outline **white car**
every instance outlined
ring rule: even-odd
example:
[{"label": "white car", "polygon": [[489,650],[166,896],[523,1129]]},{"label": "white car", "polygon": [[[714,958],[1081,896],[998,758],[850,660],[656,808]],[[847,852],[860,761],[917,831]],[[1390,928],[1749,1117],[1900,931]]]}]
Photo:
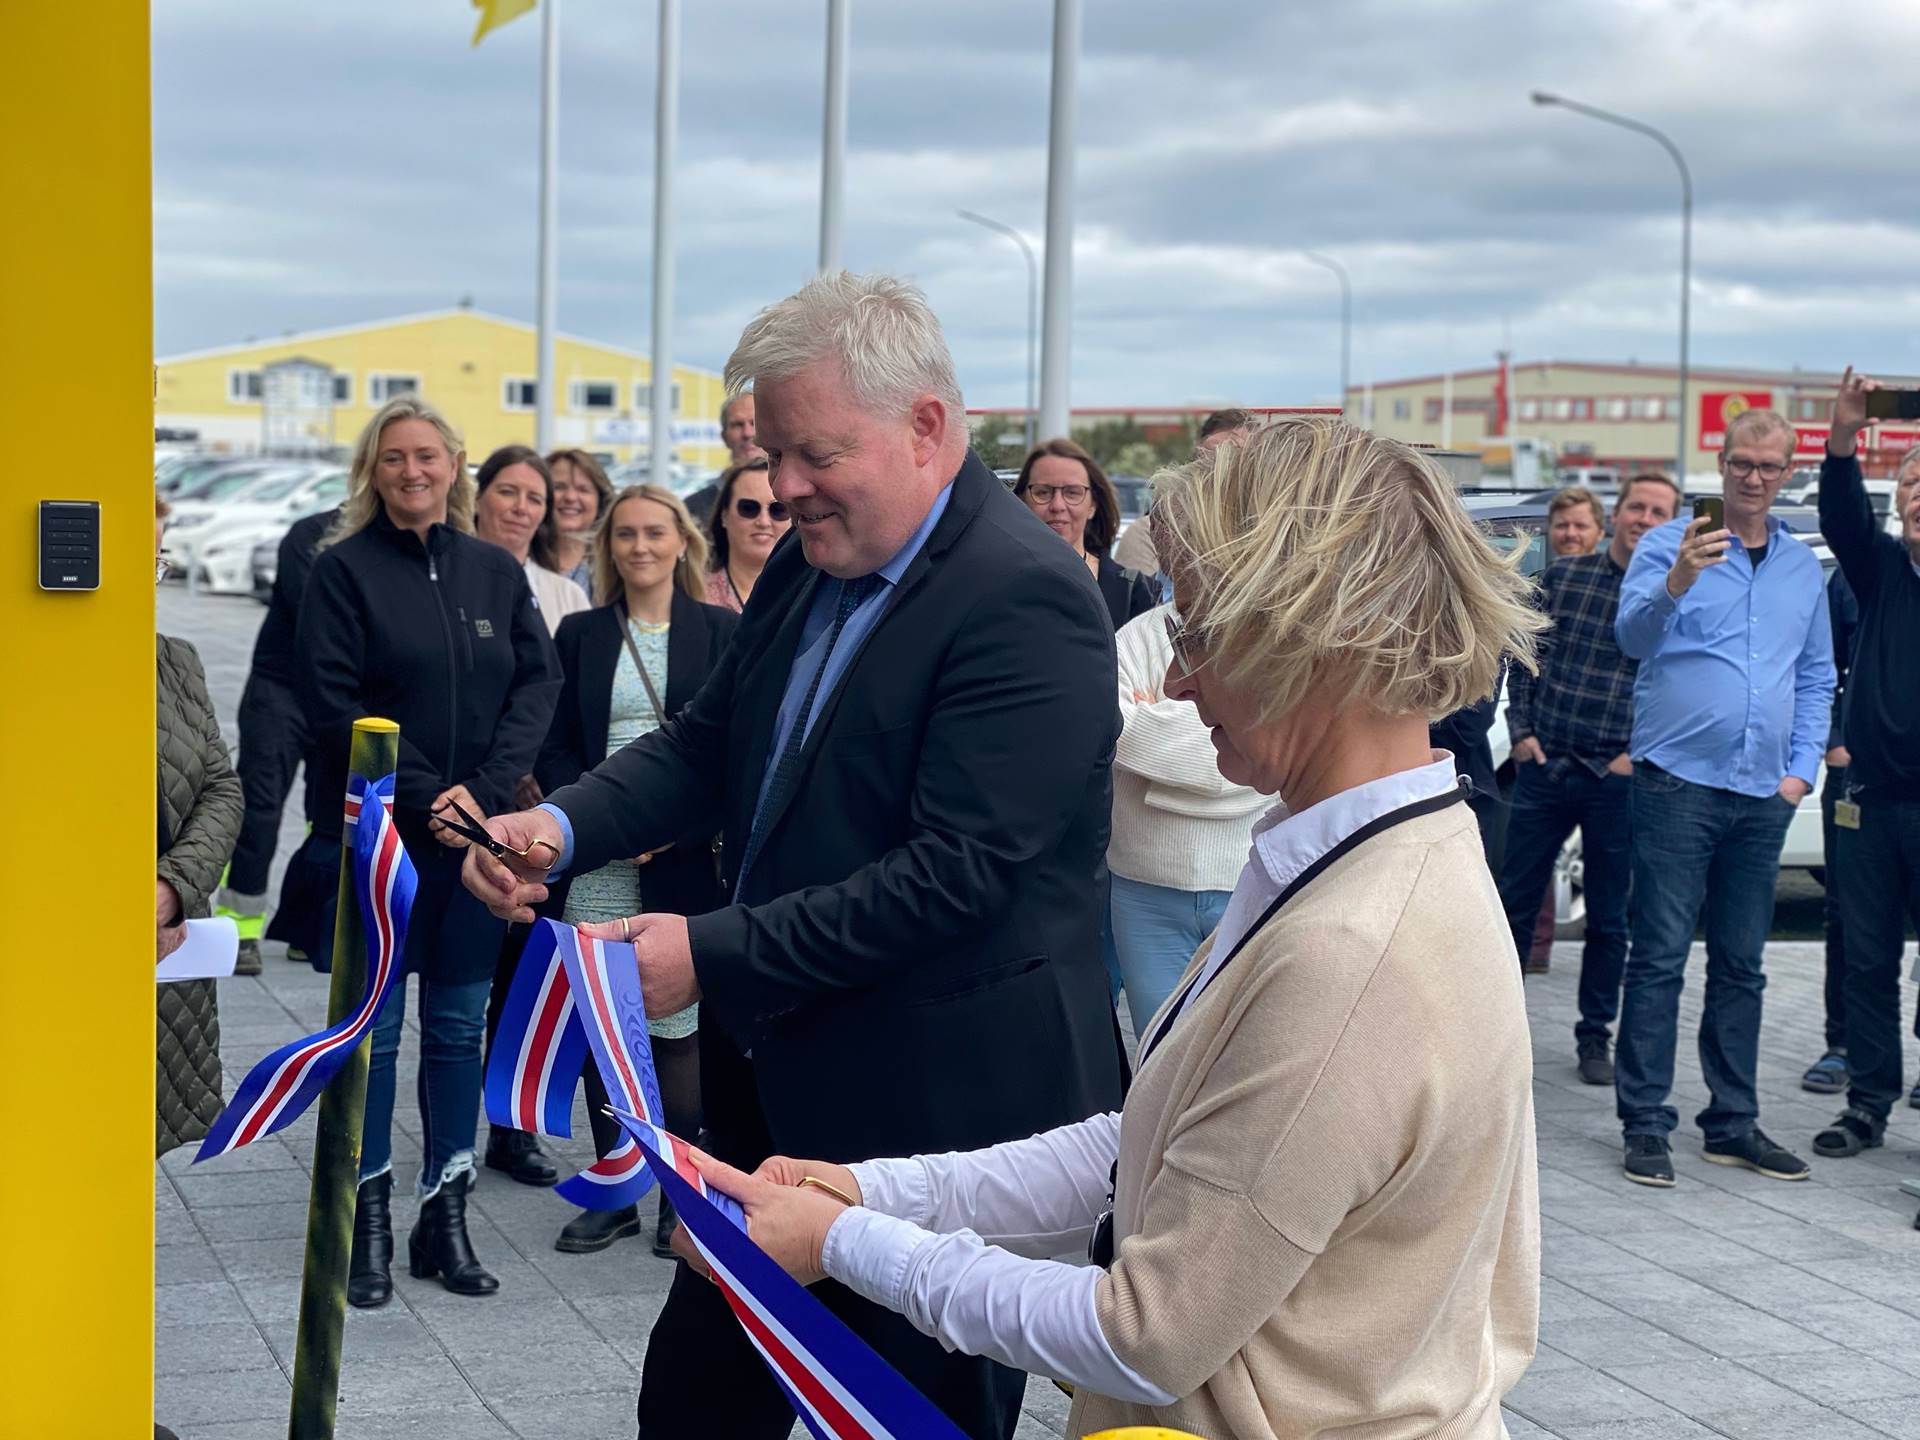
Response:
[{"label": "white car", "polygon": [[310,475],[272,501],[234,504],[185,537],[168,536],[168,550],[188,578],[190,586],[218,593],[251,593],[253,589],[252,553],[255,546],[266,541],[277,542],[296,520],[336,507],[345,499],[349,482],[345,471],[333,470]]},{"label": "white car", "polygon": [[260,514],[279,507],[300,487],[324,471],[333,471],[338,467],[317,467],[309,463],[283,463],[236,475],[233,484],[203,498],[180,499],[171,503],[167,526],[168,546],[175,549],[193,533],[220,517],[238,515],[251,510]]}]

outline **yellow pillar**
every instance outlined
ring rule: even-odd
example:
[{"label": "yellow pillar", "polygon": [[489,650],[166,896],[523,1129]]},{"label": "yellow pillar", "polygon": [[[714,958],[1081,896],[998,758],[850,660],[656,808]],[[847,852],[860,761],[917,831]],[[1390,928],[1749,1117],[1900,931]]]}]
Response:
[{"label": "yellow pillar", "polygon": [[[12,1159],[0,1176],[0,1437],[136,1436],[152,1423],[153,1115],[155,1021],[149,900],[154,863],[155,729],[150,443],[152,415],[149,22],[146,0],[5,0],[0,9],[0,269],[0,392],[13,419],[12,454],[0,495],[0,787],[9,798],[7,942],[0,963],[0,1092],[9,1098]],[[92,498],[102,505],[102,583],[93,593],[42,593],[36,584],[36,501]]]}]

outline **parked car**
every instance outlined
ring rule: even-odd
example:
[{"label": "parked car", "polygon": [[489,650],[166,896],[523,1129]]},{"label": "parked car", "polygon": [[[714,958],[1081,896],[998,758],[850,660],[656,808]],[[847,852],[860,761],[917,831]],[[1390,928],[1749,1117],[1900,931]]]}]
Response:
[{"label": "parked car", "polygon": [[310,474],[288,488],[275,485],[272,499],[234,504],[179,541],[170,540],[171,551],[192,585],[220,593],[249,594],[253,588],[252,558],[254,547],[265,540],[276,544],[296,520],[336,507],[345,499],[348,487],[347,471],[334,469]]},{"label": "parked car", "polygon": [[251,553],[250,564],[252,591],[255,599],[265,606],[271,602],[273,588],[277,578],[277,564],[280,542],[277,538],[256,543]]}]

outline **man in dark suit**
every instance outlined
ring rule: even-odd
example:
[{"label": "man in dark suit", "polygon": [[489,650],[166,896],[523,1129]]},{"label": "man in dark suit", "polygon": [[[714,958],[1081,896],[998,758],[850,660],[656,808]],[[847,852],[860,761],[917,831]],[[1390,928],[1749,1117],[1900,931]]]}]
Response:
[{"label": "man in dark suit", "polygon": [[[748,1171],[775,1152],[837,1159],[968,1149],[1020,1137],[1117,1105],[1122,1064],[1099,949],[1111,764],[1118,731],[1111,624],[1086,568],[969,451],[961,395],[939,326],[922,296],[888,276],[825,275],[754,319],[727,366],[728,386],[757,394],[775,493],[796,519],[755,588],[734,641],[707,684],[672,722],[626,748],[535,811],[489,821],[506,844],[551,847],[557,871],[639,854],[703,824],[718,823],[731,905],[691,920],[663,914],[602,927],[612,938],[631,932],[651,1013],[701,1002],[702,1096],[713,1153]],[[683,1266],[654,1328],[640,1392],[642,1437],[785,1435],[793,1417],[716,1290]],[[1018,1417],[1023,1376],[981,1359],[949,1354],[898,1318],[829,1283],[815,1293],[973,1436],[1009,1437]],[[519,918],[543,895],[549,850],[534,849],[541,866],[513,870],[470,850],[467,883],[498,912]]]}]

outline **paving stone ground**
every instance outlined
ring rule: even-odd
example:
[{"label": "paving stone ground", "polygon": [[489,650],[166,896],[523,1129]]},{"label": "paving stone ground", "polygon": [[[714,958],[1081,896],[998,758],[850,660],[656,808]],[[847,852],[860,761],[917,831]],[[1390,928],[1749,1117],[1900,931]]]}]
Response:
[{"label": "paving stone ground", "polygon": [[[1920,1178],[1920,1111],[1897,1108],[1884,1148],[1845,1162],[1813,1160],[1813,1179],[1792,1185],[1706,1164],[1687,1120],[1706,1100],[1696,1057],[1683,1045],[1676,1084],[1678,1188],[1658,1193],[1622,1181],[1611,1091],[1580,1085],[1571,1058],[1578,945],[1557,945],[1552,974],[1527,981],[1535,1050],[1543,1245],[1541,1345],[1533,1367],[1507,1400],[1513,1440],[1670,1440],[1715,1435],[1741,1440],[1920,1440],[1920,1232],[1901,1182]],[[561,1256],[551,1244],[569,1209],[553,1196],[485,1171],[471,1201],[474,1246],[502,1282],[498,1296],[464,1300],[397,1270],[392,1304],[348,1317],[339,1429],[342,1440],[631,1437],[640,1362],[671,1271],[635,1239],[595,1256]],[[278,1135],[198,1168],[182,1150],[156,1165],[156,1415],[189,1440],[250,1440],[285,1432],[313,1131],[311,1116]],[[1799,1075],[1821,1049],[1821,951],[1815,943],[1772,943],[1759,1081],[1763,1125],[1800,1152],[1838,1106],[1798,1090]],[[327,980],[269,948],[265,976],[221,982],[220,1007],[228,1088],[268,1049],[324,1025]],[[160,593],[160,627],[199,645],[228,737],[260,609],[248,601],[186,596],[171,586]],[[417,1041],[410,1018],[395,1123],[396,1172],[418,1165],[418,1119],[410,1100]],[[1066,1402],[1048,1384],[1031,1383],[1019,1440],[1062,1434]],[[1698,1021],[1702,956],[1697,946],[1681,1033]],[[568,1165],[591,1161],[585,1140],[548,1143]],[[396,1189],[396,1227],[403,1239],[416,1205]],[[282,830],[287,851],[298,839],[297,799]],[[1920,1050],[1909,1038],[1906,1075],[1915,1076]],[[1902,1005],[1911,1017],[1915,989],[1903,983]]]}]

